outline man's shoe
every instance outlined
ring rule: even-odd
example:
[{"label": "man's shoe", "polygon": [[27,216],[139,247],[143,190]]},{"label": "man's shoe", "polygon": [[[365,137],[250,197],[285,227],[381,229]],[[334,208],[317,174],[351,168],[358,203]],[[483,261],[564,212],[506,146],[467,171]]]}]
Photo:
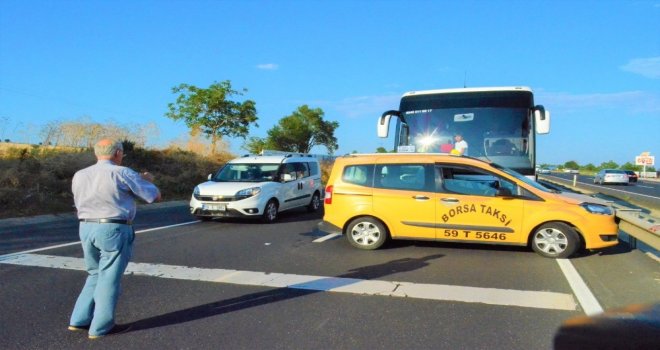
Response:
[{"label": "man's shoe", "polygon": [[69,325],[68,328],[68,330],[73,331],[87,331],[89,330],[89,326],[85,326]]},{"label": "man's shoe", "polygon": [[127,332],[132,328],[132,324],[126,324],[122,325],[116,324],[110,331],[105,334],[99,335],[89,335],[88,338],[91,339],[97,339],[106,336],[110,335],[114,335]]}]

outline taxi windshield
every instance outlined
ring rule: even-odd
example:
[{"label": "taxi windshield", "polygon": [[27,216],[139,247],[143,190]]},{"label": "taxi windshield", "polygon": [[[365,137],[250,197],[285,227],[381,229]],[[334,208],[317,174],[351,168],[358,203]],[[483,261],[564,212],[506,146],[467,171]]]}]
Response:
[{"label": "taxi windshield", "polygon": [[212,179],[212,181],[219,182],[258,182],[275,181],[280,164],[276,163],[231,163],[225,165]]}]

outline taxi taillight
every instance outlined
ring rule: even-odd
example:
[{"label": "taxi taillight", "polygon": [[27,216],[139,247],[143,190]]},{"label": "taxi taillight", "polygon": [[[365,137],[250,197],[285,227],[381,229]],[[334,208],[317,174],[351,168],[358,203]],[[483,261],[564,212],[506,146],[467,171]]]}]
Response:
[{"label": "taxi taillight", "polygon": [[328,185],[325,190],[325,194],[324,201],[325,204],[332,204],[332,195],[333,187],[332,185]]}]

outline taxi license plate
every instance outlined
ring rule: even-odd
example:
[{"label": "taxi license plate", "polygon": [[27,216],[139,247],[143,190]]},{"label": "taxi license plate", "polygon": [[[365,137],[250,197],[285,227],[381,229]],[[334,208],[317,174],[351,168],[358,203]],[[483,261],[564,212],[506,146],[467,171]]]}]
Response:
[{"label": "taxi license plate", "polygon": [[203,210],[218,211],[225,211],[226,209],[226,205],[224,204],[203,204],[202,207]]}]

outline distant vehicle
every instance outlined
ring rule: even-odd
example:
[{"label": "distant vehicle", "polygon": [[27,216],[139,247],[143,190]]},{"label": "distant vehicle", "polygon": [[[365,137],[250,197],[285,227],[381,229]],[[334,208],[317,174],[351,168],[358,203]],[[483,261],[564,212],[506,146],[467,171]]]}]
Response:
[{"label": "distant vehicle", "polygon": [[579,170],[575,169],[563,169],[564,173],[579,174]]},{"label": "distant vehicle", "polygon": [[606,184],[622,184],[626,185],[630,182],[628,176],[625,171],[617,169],[603,169],[597,173],[594,177],[594,183],[603,185]]},{"label": "distant vehicle", "polygon": [[538,168],[537,171],[537,173],[542,174],[550,174],[551,172],[551,170],[547,168]]},{"label": "distant vehicle", "polygon": [[634,171],[626,170],[625,171],[625,172],[628,176],[629,182],[637,182],[638,180],[638,176]]}]

